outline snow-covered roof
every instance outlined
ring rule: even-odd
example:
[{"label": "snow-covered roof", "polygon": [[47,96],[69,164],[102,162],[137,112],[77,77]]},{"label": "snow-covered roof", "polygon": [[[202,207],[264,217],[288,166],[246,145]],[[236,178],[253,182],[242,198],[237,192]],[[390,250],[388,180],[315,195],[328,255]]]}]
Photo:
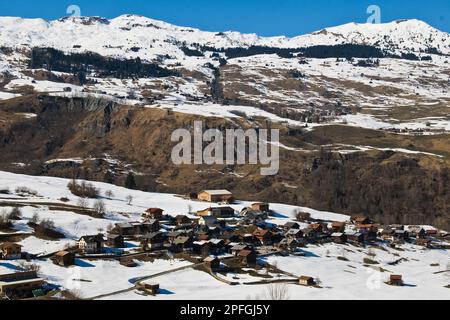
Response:
[{"label": "snow-covered roof", "polygon": [[201,192],[207,193],[211,195],[232,195],[232,193],[230,191],[226,190],[204,190]]},{"label": "snow-covered roof", "polygon": [[331,236],[334,237],[340,237],[344,235],[343,233],[332,233]]}]

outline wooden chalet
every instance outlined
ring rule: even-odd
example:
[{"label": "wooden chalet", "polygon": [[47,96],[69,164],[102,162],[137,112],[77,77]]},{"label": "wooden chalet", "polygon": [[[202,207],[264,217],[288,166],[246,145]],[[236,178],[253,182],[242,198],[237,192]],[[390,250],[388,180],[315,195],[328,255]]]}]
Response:
[{"label": "wooden chalet", "polygon": [[174,253],[179,253],[187,251],[192,251],[193,245],[193,241],[192,237],[184,236],[179,236],[172,242],[169,250]]},{"label": "wooden chalet", "polygon": [[425,229],[421,227],[418,226],[414,227],[415,226],[411,227],[408,230],[410,234],[410,236],[418,238],[425,238],[427,237],[427,233]]},{"label": "wooden chalet", "polygon": [[253,250],[241,250],[237,255],[239,259],[241,264],[247,266],[252,266],[256,265],[257,261],[257,255],[255,251]]},{"label": "wooden chalet", "polygon": [[331,227],[332,232],[336,233],[337,232],[344,232],[346,227],[346,223],[344,222],[332,222]]},{"label": "wooden chalet", "polygon": [[313,277],[307,276],[302,276],[300,277],[299,278],[299,284],[303,286],[312,286],[316,285],[315,280]]},{"label": "wooden chalet", "polygon": [[124,238],[122,235],[114,234],[108,234],[107,237],[106,241],[106,245],[113,248],[123,248],[127,247],[125,245]]},{"label": "wooden chalet", "polygon": [[221,226],[220,225],[220,224],[216,217],[210,216],[201,216],[201,217],[198,222],[200,226],[215,227]]},{"label": "wooden chalet", "polygon": [[299,246],[300,246],[300,242],[296,239],[294,238],[285,238],[281,240],[277,245],[279,249],[292,252],[296,252]]},{"label": "wooden chalet", "polygon": [[258,241],[253,234],[247,233],[241,233],[243,234],[239,234],[239,242],[242,243],[249,245],[257,244],[255,243]]},{"label": "wooden chalet", "polygon": [[304,236],[303,231],[299,229],[289,229],[285,234],[287,238],[298,239],[303,238]]},{"label": "wooden chalet", "polygon": [[235,216],[235,211],[233,208],[229,207],[212,207],[204,210],[201,210],[197,212],[197,216],[203,217],[207,216],[211,216],[217,218],[230,218]]},{"label": "wooden chalet", "polygon": [[212,239],[210,240],[209,241],[209,250],[210,254],[219,255],[225,253],[226,251],[225,243],[223,239]]},{"label": "wooden chalet", "polygon": [[112,229],[111,233],[113,233],[124,236],[133,236],[135,235],[135,231],[134,226],[129,223],[117,223],[113,229]]},{"label": "wooden chalet", "polygon": [[209,250],[210,246],[209,241],[204,240],[202,241],[197,241],[193,242],[193,253],[197,254],[203,257],[205,257],[209,255]]},{"label": "wooden chalet", "polygon": [[402,275],[390,275],[389,282],[390,285],[397,286],[403,286],[404,283],[403,282]]},{"label": "wooden chalet", "polygon": [[211,239],[211,232],[208,230],[199,230],[195,235],[198,241],[207,241]]},{"label": "wooden chalet", "polygon": [[286,231],[288,231],[292,229],[301,229],[301,227],[299,223],[290,221],[291,222],[288,222],[283,225],[283,229]]},{"label": "wooden chalet", "polygon": [[163,248],[164,244],[164,234],[161,232],[155,232],[141,237],[141,246],[144,251],[148,251],[159,250]]},{"label": "wooden chalet", "polygon": [[341,232],[339,232],[331,234],[332,241],[335,243],[339,244],[343,244],[347,242],[348,238],[346,234]]},{"label": "wooden chalet", "polygon": [[364,234],[363,234],[359,232],[346,232],[345,235],[347,236],[348,242],[357,243],[364,243],[365,239],[364,238]]},{"label": "wooden chalet", "polygon": [[270,207],[268,203],[267,203],[257,202],[259,203],[254,203],[251,205],[251,209],[253,210],[267,213],[270,212]]},{"label": "wooden chalet", "polygon": [[197,196],[199,201],[212,202],[225,202],[230,203],[234,200],[233,195],[230,191],[226,190],[205,190],[200,192],[199,192]]},{"label": "wooden chalet", "polygon": [[22,246],[18,244],[11,242],[4,242],[0,247],[1,252],[2,256],[2,259],[9,260],[11,260],[20,259],[22,255]]},{"label": "wooden chalet", "polygon": [[269,245],[273,244],[272,233],[270,230],[261,229],[257,228],[253,233],[253,235],[257,240],[260,244],[265,245]]},{"label": "wooden chalet", "polygon": [[159,208],[149,208],[149,210],[148,208],[144,214],[144,218],[148,219],[152,219],[161,220],[163,217],[163,212],[165,211]]},{"label": "wooden chalet", "polygon": [[21,294],[28,293],[30,296],[32,291],[38,289],[42,288],[45,283],[43,279],[39,278],[36,271],[28,271],[24,272],[18,272],[7,274],[0,274],[0,294],[3,294],[7,296],[17,293]]},{"label": "wooden chalet", "polygon": [[65,251],[60,251],[55,254],[54,259],[53,261],[58,265],[67,267],[68,266],[75,265],[75,255],[73,252]]},{"label": "wooden chalet", "polygon": [[151,295],[156,295],[160,293],[160,285],[156,283],[146,283],[138,285],[138,289],[139,289]]},{"label": "wooden chalet", "polygon": [[393,234],[394,239],[396,240],[400,240],[405,241],[409,240],[409,232],[405,230],[395,230]]},{"label": "wooden chalet", "polygon": [[317,233],[321,233],[325,231],[326,231],[326,229],[323,224],[317,223],[313,223],[315,224],[311,224],[307,227]]},{"label": "wooden chalet", "polygon": [[127,257],[123,257],[125,258],[121,258],[119,261],[121,265],[129,268],[133,268],[138,266],[138,265],[134,260],[134,259]]},{"label": "wooden chalet", "polygon": [[356,225],[368,225],[373,224],[373,222],[369,217],[365,216],[355,216],[351,218],[352,223]]},{"label": "wooden chalet", "polygon": [[191,225],[193,221],[192,220],[192,219],[185,215],[177,215],[175,218],[175,222],[177,226],[180,226]]},{"label": "wooden chalet", "polygon": [[239,252],[243,251],[244,250],[252,250],[252,247],[246,244],[237,244],[232,247],[231,246],[230,253],[234,255],[234,256],[238,256]]},{"label": "wooden chalet", "polygon": [[211,270],[216,270],[220,269],[220,260],[216,257],[208,257],[203,260],[203,261],[206,267],[207,267]]},{"label": "wooden chalet", "polygon": [[179,230],[174,230],[176,231],[172,231],[167,234],[168,241],[169,243],[173,243],[174,240],[179,237],[184,236],[187,234],[183,231]]}]

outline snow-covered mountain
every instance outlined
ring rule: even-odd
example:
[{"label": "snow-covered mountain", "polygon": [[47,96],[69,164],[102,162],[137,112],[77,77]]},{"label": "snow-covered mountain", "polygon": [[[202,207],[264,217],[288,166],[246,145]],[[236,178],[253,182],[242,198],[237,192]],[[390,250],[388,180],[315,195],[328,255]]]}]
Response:
[{"label": "snow-covered mountain", "polygon": [[[450,35],[417,20],[407,20],[375,25],[351,23],[292,38],[282,37],[263,37],[235,32],[208,32],[174,25],[140,16],[124,15],[111,20],[95,17],[65,18],[53,21],[7,17],[0,18],[0,132],[4,133],[0,159],[0,168],[25,173],[73,177],[73,172],[67,173],[66,165],[95,166],[96,178],[102,180],[111,169],[119,182],[131,170],[153,180],[155,173],[166,167],[170,132],[188,124],[194,116],[221,126],[264,127],[269,119],[284,129],[309,134],[305,141],[303,134],[281,141],[280,148],[294,155],[283,175],[270,189],[249,187],[242,192],[259,190],[275,201],[293,203],[300,199],[316,204],[325,202],[315,195],[324,193],[312,181],[309,163],[316,163],[315,154],[324,148],[352,160],[351,167],[384,173],[384,178],[373,190],[390,188],[391,174],[380,162],[384,157],[362,161],[358,157],[362,153],[371,157],[378,152],[392,151],[399,157],[385,162],[393,165],[402,158],[428,158],[420,164],[437,172],[447,166],[450,126]],[[203,188],[204,174],[208,171],[210,181],[253,181],[252,170],[228,172],[228,168],[211,173],[204,168],[182,172],[168,165],[153,186],[163,192],[191,188],[194,180]],[[383,210],[385,216],[424,211],[428,220],[447,226],[439,211],[448,212],[443,205],[449,202],[439,186],[448,184],[444,179],[422,200],[430,209],[424,210],[412,200],[416,195],[406,183],[401,200],[393,206],[387,204]],[[332,194],[339,195],[342,190],[364,190],[372,176],[365,174],[365,179],[346,180],[346,185],[331,184]],[[357,198],[347,204],[336,200],[337,211],[351,207],[360,212],[368,210]],[[423,181],[424,173],[408,162],[412,181]],[[174,122],[170,111],[178,112]],[[67,117],[74,110],[84,111]],[[311,196],[303,198],[303,189]],[[290,175],[301,171],[304,175]]]},{"label": "snow-covered mountain", "polygon": [[[351,23],[296,37],[261,37],[255,34],[242,34],[238,32],[207,32],[192,28],[179,26],[137,15],[123,15],[113,19],[94,17],[69,17],[51,21],[0,16],[0,98],[4,99],[28,92],[59,92],[70,89],[71,95],[102,94],[101,98],[118,99],[123,104],[162,105],[182,112],[195,113],[202,109],[208,109],[202,115],[216,114],[215,106],[224,111],[223,105],[232,106],[231,110],[237,110],[240,105],[249,113],[274,119],[278,117],[298,124],[330,122],[330,117],[348,115],[351,111],[375,111],[377,119],[356,117],[336,120],[373,129],[392,128],[396,130],[432,128],[439,132],[450,128],[445,107],[450,99],[449,80],[450,34],[438,30],[419,20],[404,20],[381,24],[361,24]],[[54,48],[72,54],[97,53],[104,57],[120,59],[139,59],[166,69],[165,76],[137,73],[125,76],[114,74],[118,62],[105,73],[90,64],[88,56],[79,57],[80,65],[74,68],[70,55],[59,67],[45,61],[48,53],[41,53],[40,62],[30,66],[33,48]],[[419,116],[415,113],[404,115],[396,122],[392,115],[382,114],[378,111],[401,106],[424,106],[429,110],[430,105],[435,107]],[[81,70],[90,80],[81,84],[75,76]],[[316,46],[326,46],[326,55]],[[347,47],[343,53],[333,46]],[[312,54],[304,54],[307,49],[314,49]],[[430,116],[434,122],[427,127]],[[257,107],[256,114],[249,107]],[[52,57],[53,62],[59,59]]]},{"label": "snow-covered mountain", "polygon": [[450,34],[440,31],[419,20],[410,20],[396,21],[384,24],[361,24],[351,23],[292,38],[282,37],[260,37],[255,34],[243,34],[236,32],[205,32],[197,29],[177,26],[141,16],[131,15],[124,15],[110,20],[92,17],[73,17],[52,21],[46,21],[42,19],[26,19],[11,17],[0,17],[0,42],[6,47],[35,46],[46,46],[60,49],[66,51],[91,51],[112,56],[138,57],[146,59],[151,59],[158,55],[169,54],[182,57],[181,45],[191,46],[193,44],[216,48],[228,48],[258,46],[264,46],[280,48],[301,48],[318,45],[357,44],[376,46],[393,53],[406,52],[423,52],[436,49],[439,53],[450,54]]}]

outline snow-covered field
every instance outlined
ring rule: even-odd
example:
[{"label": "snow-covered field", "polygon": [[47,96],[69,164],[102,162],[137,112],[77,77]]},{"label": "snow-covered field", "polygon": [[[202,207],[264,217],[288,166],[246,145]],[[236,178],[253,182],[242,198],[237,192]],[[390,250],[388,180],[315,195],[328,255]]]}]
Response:
[{"label": "snow-covered field", "polygon": [[[376,256],[371,258],[380,262],[380,265],[368,266],[363,264],[363,258],[367,257],[367,248],[359,252],[360,248],[330,244],[322,246],[310,246],[304,250],[309,253],[304,257],[271,257],[266,260],[271,264],[276,264],[279,269],[299,276],[304,275],[320,278],[323,288],[310,288],[292,284],[286,284],[290,299],[299,300],[415,300],[450,300],[449,288],[444,287],[450,283],[450,271],[438,273],[448,268],[450,261],[448,251],[434,251],[426,250],[413,246],[405,246],[402,251],[387,249],[383,250],[373,249]],[[267,285],[246,285],[230,286],[219,282],[204,272],[188,269],[153,279],[151,279],[171,294],[154,297],[143,297],[133,292],[129,292],[104,299],[197,299],[263,299],[267,297]],[[403,287],[393,287],[385,283],[391,274],[402,274],[406,285]],[[387,265],[402,258],[407,259],[396,265]],[[350,261],[341,261],[336,258],[344,255]],[[384,268],[385,272],[379,272],[380,268]]]},{"label": "snow-covered field", "polygon": [[[326,244],[322,245],[311,245],[303,249],[305,256],[272,256],[260,258],[260,262],[275,266],[286,274],[278,274],[272,271],[268,273],[273,279],[289,279],[303,275],[321,279],[323,289],[308,288],[293,284],[286,284],[290,299],[450,299],[449,289],[444,287],[450,284],[450,255],[448,250],[428,250],[408,243],[395,250],[386,246],[378,248],[362,248],[349,245]],[[219,275],[223,279],[240,283],[234,287],[218,280],[205,272],[190,268],[178,269],[192,264],[186,261],[157,259],[152,262],[138,261],[137,268],[130,268],[120,265],[118,261],[77,259],[76,266],[65,268],[54,265],[48,260],[33,261],[40,266],[39,274],[49,282],[73,291],[85,298],[89,298],[128,289],[129,291],[104,297],[101,299],[258,299],[267,298],[267,284],[251,285],[245,283],[264,279],[251,274],[233,274]],[[61,197],[69,198],[68,204],[76,205],[78,199],[69,192],[66,184],[71,180],[48,177],[37,177],[0,172],[0,190],[8,188],[12,194],[0,196],[0,201],[6,210],[11,209],[5,203],[12,201],[24,203],[22,220],[14,224],[18,232],[32,232],[26,223],[35,212],[41,217],[53,220],[56,227],[68,237],[59,241],[41,240],[31,235],[20,242],[24,251],[37,254],[53,252],[75,242],[80,236],[104,231],[110,223],[139,219],[141,213],[150,207],[160,207],[171,215],[188,214],[189,209],[194,210],[205,209],[209,204],[186,200],[176,195],[140,192],[102,183],[93,184],[102,191],[111,190],[115,195],[110,199],[103,198],[107,211],[107,219],[97,219],[67,211],[53,211],[48,209],[49,203],[58,203]],[[292,220],[295,208],[310,212],[313,218],[335,221],[348,221],[348,216],[279,204],[270,204],[277,215],[269,221],[276,224],[282,224]],[[157,275],[147,281],[159,283],[162,291],[157,297],[144,296],[131,289],[136,278]],[[384,283],[391,274],[403,274],[406,287],[391,287]],[[8,273],[17,269],[20,261],[0,261],[0,273]],[[13,194],[16,187],[27,187],[38,192],[39,196],[19,197]],[[363,262],[364,257],[379,262],[375,265],[368,265]],[[238,211],[249,204],[244,202],[233,206]],[[132,204],[128,205],[125,199],[130,194],[133,198]],[[169,273],[158,276],[164,270]],[[264,268],[259,273],[265,274]]]}]

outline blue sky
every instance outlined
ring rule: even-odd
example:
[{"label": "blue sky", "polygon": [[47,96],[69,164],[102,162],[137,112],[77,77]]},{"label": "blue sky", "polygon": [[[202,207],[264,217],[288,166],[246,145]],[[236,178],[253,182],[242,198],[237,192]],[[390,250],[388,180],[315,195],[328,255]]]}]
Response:
[{"label": "blue sky", "polygon": [[443,31],[450,32],[450,0],[345,0],[187,0],[58,0],[22,1],[0,0],[0,16],[40,17],[47,19],[55,19],[67,15],[66,10],[69,5],[78,5],[83,16],[95,15],[110,18],[126,13],[138,14],[180,25],[196,27],[204,30],[215,31],[223,31],[234,30],[247,33],[255,33],[265,36],[282,35],[293,36],[318,30],[325,27],[337,25],[349,22],[366,22],[368,17],[366,10],[369,5],[376,4],[381,8],[381,19],[383,23],[398,19],[413,18],[420,19]]}]

